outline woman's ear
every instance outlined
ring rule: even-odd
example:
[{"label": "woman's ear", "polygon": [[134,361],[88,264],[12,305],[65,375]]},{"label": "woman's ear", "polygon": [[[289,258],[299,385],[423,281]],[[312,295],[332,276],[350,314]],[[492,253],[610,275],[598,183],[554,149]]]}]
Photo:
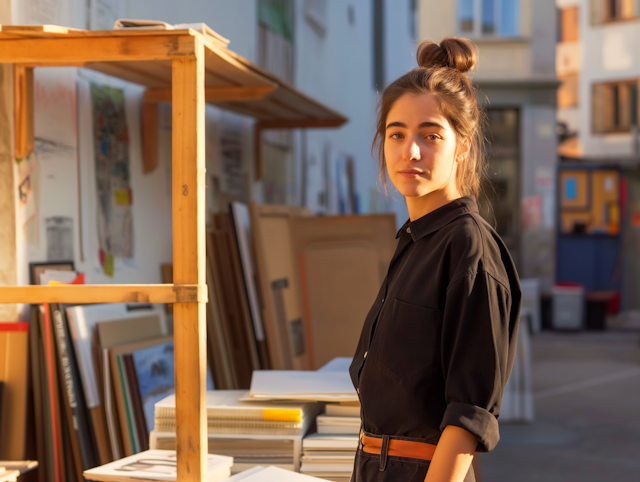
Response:
[{"label": "woman's ear", "polygon": [[456,162],[460,163],[466,159],[470,151],[471,145],[471,140],[469,137],[465,137],[460,144],[457,154],[456,158]]}]

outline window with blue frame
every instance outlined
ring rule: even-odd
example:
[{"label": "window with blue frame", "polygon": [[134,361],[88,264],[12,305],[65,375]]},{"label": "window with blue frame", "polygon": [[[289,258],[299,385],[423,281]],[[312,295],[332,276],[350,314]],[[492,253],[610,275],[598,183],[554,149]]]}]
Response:
[{"label": "window with blue frame", "polygon": [[519,35],[519,14],[520,16],[519,6],[520,0],[458,0],[457,18],[459,34],[471,37],[511,37]]}]

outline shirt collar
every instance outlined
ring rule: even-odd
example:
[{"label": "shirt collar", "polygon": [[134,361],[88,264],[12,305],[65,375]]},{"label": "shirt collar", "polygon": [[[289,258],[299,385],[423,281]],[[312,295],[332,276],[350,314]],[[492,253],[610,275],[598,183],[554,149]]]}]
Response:
[{"label": "shirt collar", "polygon": [[414,242],[427,235],[437,231],[462,215],[470,213],[478,213],[478,208],[474,199],[469,197],[461,197],[446,204],[414,221],[408,220],[397,233],[396,238],[409,229],[410,234]]}]

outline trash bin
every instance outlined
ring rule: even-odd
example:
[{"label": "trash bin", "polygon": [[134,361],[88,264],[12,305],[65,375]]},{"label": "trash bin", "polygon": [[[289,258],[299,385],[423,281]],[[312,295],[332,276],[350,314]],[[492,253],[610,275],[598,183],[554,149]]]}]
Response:
[{"label": "trash bin", "polygon": [[583,286],[563,286],[557,285],[552,288],[552,318],[553,328],[557,330],[581,330],[584,326],[584,318],[585,290]]},{"label": "trash bin", "polygon": [[586,293],[586,328],[589,330],[604,330],[606,327],[606,320],[607,314],[614,315],[617,313],[619,306],[620,293],[616,291],[590,291]]}]

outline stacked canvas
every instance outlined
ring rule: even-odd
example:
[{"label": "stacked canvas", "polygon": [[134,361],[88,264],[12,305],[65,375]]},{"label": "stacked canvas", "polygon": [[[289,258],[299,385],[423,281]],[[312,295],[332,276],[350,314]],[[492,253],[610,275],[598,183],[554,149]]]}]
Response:
[{"label": "stacked canvas", "polygon": [[[141,453],[121,459],[111,463],[85,471],[83,475],[88,480],[104,482],[130,482],[153,481],[177,481],[177,459],[175,451],[165,450],[148,450]],[[207,462],[207,471],[206,482],[217,482],[228,479],[230,475],[230,468],[233,463],[233,458],[217,455],[208,455]]]},{"label": "stacked canvas", "polygon": [[[216,390],[207,392],[207,416],[209,440],[209,453],[223,454],[233,456],[236,461],[232,472],[238,472],[262,464],[274,465],[291,470],[297,469],[302,437],[306,432],[321,408],[321,404],[313,403],[254,402],[247,400],[248,391],[240,390]],[[155,428],[151,435],[151,443],[153,448],[168,448],[175,445],[175,396],[172,395],[155,404]]]},{"label": "stacked canvas", "polygon": [[[83,481],[83,471],[144,450],[148,447],[149,431],[153,429],[153,411],[155,402],[174,392],[173,341],[163,307],[143,304],[130,305],[118,304],[68,305],[51,303],[32,307],[29,334],[34,417],[32,438],[39,464],[38,471],[39,481]],[[76,274],[71,263],[31,264],[33,283],[81,283],[84,277]]]}]

